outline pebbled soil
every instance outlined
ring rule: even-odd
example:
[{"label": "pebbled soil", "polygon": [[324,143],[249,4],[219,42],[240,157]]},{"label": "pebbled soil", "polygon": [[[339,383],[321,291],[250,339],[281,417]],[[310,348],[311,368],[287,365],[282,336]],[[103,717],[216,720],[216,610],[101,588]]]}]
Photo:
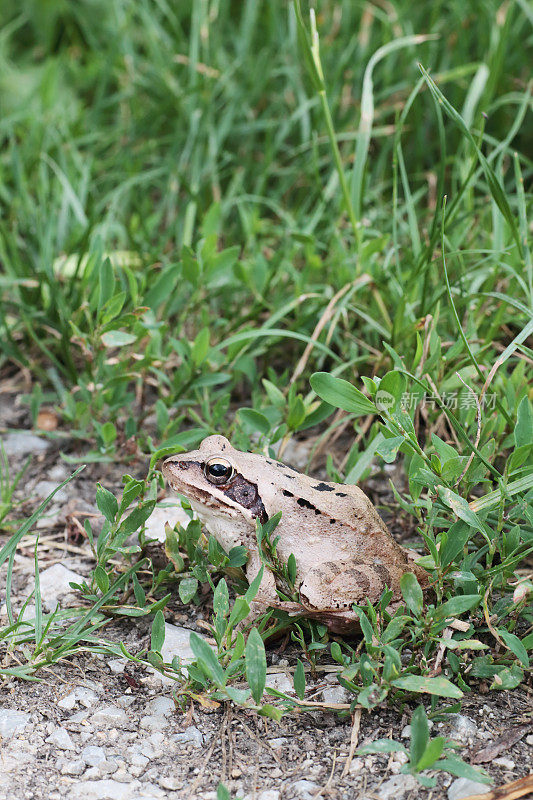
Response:
[{"label": "pebbled soil", "polygon": [[[262,800],[307,800],[311,798],[445,798],[454,778],[439,772],[437,788],[428,791],[399,773],[401,764],[395,756],[349,756],[354,720],[324,710],[288,715],[278,723],[226,704],[209,711],[197,703],[183,711],[177,706],[168,706],[164,714],[158,704],[162,697],[172,698],[172,688],[147,671],[90,653],[83,653],[38,675],[42,682],[26,682],[8,678],[0,686],[0,718],[10,708],[30,715],[24,729],[0,741],[0,799],[81,797],[89,798],[215,798],[218,781],[225,783],[233,796]],[[521,728],[522,737],[508,747],[505,741],[486,767],[498,786],[530,773],[533,746],[532,693],[527,687],[510,692],[472,693],[465,696],[460,712],[472,723],[462,751],[466,761],[481,749]],[[71,519],[98,513],[94,501],[96,480],[118,494],[123,472],[142,476],[147,468],[143,457],[127,464],[92,463],[66,488],[64,499],[54,504],[40,532],[39,561],[41,571],[57,562],[82,575],[89,575],[93,565],[90,549]],[[60,452],[75,454],[80,445],[55,431],[46,452],[31,454],[29,465],[17,493],[16,519],[29,516],[39,503],[33,492],[40,480],[59,480],[75,468],[62,460]],[[402,737],[412,709],[381,709],[360,716],[359,745],[390,735],[408,745],[408,739]],[[33,578],[33,534],[24,538],[15,561],[13,579],[13,605],[20,608]],[[125,643],[132,652],[146,646],[149,636],[149,621],[116,621],[105,629],[105,636]],[[0,439],[10,430],[30,427],[26,409],[18,404],[8,386],[0,387]],[[201,621],[209,616],[209,596],[203,606],[192,610],[174,601],[165,613],[167,621],[201,631]],[[293,660],[290,646],[280,654],[279,643],[268,650],[271,668],[282,673]],[[5,588],[6,568],[0,567],[0,625],[6,625]],[[68,708],[61,703],[76,689],[88,689],[89,697]],[[92,745],[102,748],[101,761],[96,766],[84,761],[85,748]],[[322,690],[333,687],[321,673],[310,693],[320,700]],[[451,733],[453,722],[436,722],[431,734]],[[22,464],[16,453],[8,459],[12,477]],[[15,665],[14,656],[0,646],[1,663]],[[57,739],[59,729],[64,729],[71,740],[67,750]],[[395,527],[400,539],[411,533],[400,521]],[[379,478],[372,478],[370,493],[379,492]],[[5,532],[0,533],[0,547],[8,540]]]}]

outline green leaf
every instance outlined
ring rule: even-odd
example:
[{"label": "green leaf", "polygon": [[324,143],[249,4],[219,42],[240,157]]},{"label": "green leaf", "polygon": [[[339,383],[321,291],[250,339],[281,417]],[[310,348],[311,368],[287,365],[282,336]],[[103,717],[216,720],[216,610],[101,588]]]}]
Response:
[{"label": "green leaf", "polygon": [[126,535],[137,531],[142,527],[151,514],[155,506],[156,501],[153,500],[137,507],[131,513],[121,524],[118,530],[118,535]]},{"label": "green leaf", "polygon": [[449,617],[455,617],[469,610],[481,602],[481,595],[477,594],[471,595],[460,595],[453,597],[449,600],[435,609],[434,618],[437,621],[443,620]]},{"label": "green leaf", "polygon": [[106,571],[102,565],[97,565],[94,571],[94,578],[99,589],[104,594],[109,591],[110,584],[109,577]]},{"label": "green leaf", "polygon": [[423,605],[423,593],[421,588],[415,575],[409,572],[404,574],[400,580],[400,586],[403,597],[407,606],[417,618],[419,617],[422,611]]},{"label": "green leaf", "polygon": [[146,596],[144,590],[141,585],[138,579],[136,574],[133,574],[132,579],[134,594],[137,604],[140,608],[144,608],[146,604]]},{"label": "green leaf", "polygon": [[412,765],[417,769],[419,762],[427,748],[429,740],[429,727],[427,717],[423,706],[419,705],[413,713],[410,725],[411,732],[410,749],[410,760]]},{"label": "green leaf", "polygon": [[524,673],[516,664],[511,667],[500,667],[494,677],[490,689],[505,690],[515,689],[524,679]]},{"label": "green leaf", "polygon": [[409,619],[409,617],[405,615],[400,615],[392,618],[382,635],[381,640],[383,644],[391,642],[399,636]]},{"label": "green leaf", "polygon": [[391,739],[383,738],[374,741],[367,745],[358,748],[355,752],[359,755],[363,755],[375,753],[387,753],[400,752],[407,753],[405,746],[401,743]]},{"label": "green leaf", "polygon": [[465,762],[457,756],[449,756],[440,760],[436,763],[435,767],[439,769],[450,773],[458,777],[466,778],[470,780],[490,784],[494,780],[481,768],[477,768]]},{"label": "green leaf", "polygon": [[435,737],[429,741],[426,749],[417,763],[416,766],[417,771],[421,771],[432,767],[440,757],[444,749],[445,739],[444,737]]},{"label": "green leaf", "polygon": [[240,408],[238,412],[242,427],[249,433],[254,433],[257,431],[262,434],[268,434],[271,426],[269,421],[265,415],[251,408]]},{"label": "green leaf", "polygon": [[112,263],[109,258],[105,258],[100,265],[99,274],[99,284],[98,311],[110,300],[114,293],[115,284],[115,280]]},{"label": "green leaf", "polygon": [[250,612],[250,607],[245,597],[240,596],[236,598],[228,620],[228,627],[232,628],[247,617]]},{"label": "green leaf", "polygon": [[111,330],[101,334],[101,342],[107,347],[120,347],[128,345],[137,340],[137,336],[134,334],[119,330]]},{"label": "green leaf", "polygon": [[406,384],[406,379],[400,372],[393,370],[385,375],[380,382],[375,397],[376,408],[381,411],[390,411],[399,407]]},{"label": "green leaf", "polygon": [[108,521],[112,524],[114,523],[115,517],[118,511],[118,503],[114,495],[97,482],[96,501],[97,507]]},{"label": "green leaf", "polygon": [[289,580],[292,586],[294,584],[296,579],[297,573],[297,567],[296,558],[292,552],[287,559],[287,568]]},{"label": "green leaf", "polygon": [[229,791],[225,785],[220,781],[217,787],[217,800],[231,800],[231,795]]},{"label": "green leaf", "polygon": [[365,612],[358,608],[355,610],[358,615],[361,629],[364,637],[365,643],[371,645],[373,638],[373,631],[372,626]]},{"label": "green leaf", "polygon": [[274,706],[270,704],[265,704],[257,709],[257,713],[261,716],[267,717],[279,722],[285,712],[284,709]]},{"label": "green leaf", "polygon": [[205,326],[197,335],[192,346],[191,355],[194,365],[199,366],[205,359],[209,350],[209,329]]},{"label": "green leaf", "polygon": [[184,561],[180,551],[178,538],[174,530],[168,525],[165,528],[165,553],[170,562],[174,565],[175,570],[178,574],[184,570]]},{"label": "green leaf", "polygon": [[443,538],[443,542],[440,549],[440,560],[442,567],[448,566],[463,550],[472,535],[472,530],[470,526],[462,520],[458,520],[451,526]]},{"label": "green leaf", "polygon": [[448,680],[440,676],[436,677],[429,677],[417,675],[404,675],[392,681],[394,687],[408,691],[431,694],[433,695],[458,699],[463,696],[463,692]]},{"label": "green leaf", "polygon": [[164,644],[165,636],[165,622],[163,612],[159,609],[155,614],[151,629],[151,650],[160,653]]},{"label": "green leaf", "polygon": [[251,693],[249,689],[238,689],[235,687],[230,686],[226,686],[225,691],[228,697],[234,702],[240,705],[244,704],[249,698]]},{"label": "green leaf", "polygon": [[214,592],[213,599],[213,610],[216,615],[220,615],[225,618],[229,613],[229,593],[226,581],[222,577],[219,581]]},{"label": "green leaf", "polygon": [[180,581],[178,589],[179,595],[181,600],[184,605],[188,604],[194,596],[198,588],[198,580],[193,577],[185,577]]},{"label": "green leaf", "polygon": [[300,659],[298,659],[294,674],[293,682],[295,692],[300,699],[303,700],[305,695],[306,682],[305,675],[304,666]]},{"label": "green leaf", "polygon": [[256,703],[260,703],[266,684],[266,657],[264,643],[257,629],[254,626],[249,633],[245,649],[245,661],[246,677]]},{"label": "green leaf", "polygon": [[342,650],[338,642],[333,641],[330,648],[332,657],[338,664],[344,665],[344,659],[342,654]]},{"label": "green leaf", "polygon": [[250,603],[254,598],[258,591],[263,577],[264,568],[262,565],[259,572],[250,585],[244,596],[247,602]]},{"label": "green leaf", "polygon": [[471,509],[467,501],[462,497],[446,487],[439,485],[437,488],[439,495],[445,504],[451,508],[455,515],[467,523],[472,527],[480,532],[485,533],[484,528],[476,513]]},{"label": "green leaf", "polygon": [[199,666],[202,670],[219,688],[223,688],[225,681],[225,677],[224,672],[214,652],[208,643],[194,632],[190,633],[190,645]]},{"label": "green leaf", "polygon": [[328,373],[322,372],[317,372],[312,375],[310,379],[310,383],[313,390],[319,397],[331,405],[342,409],[357,416],[377,413],[376,406],[356,388],[346,380],[334,377]]},{"label": "green leaf", "polygon": [[518,407],[517,414],[517,421],[514,432],[515,443],[517,447],[533,443],[533,408],[526,394],[522,399]]},{"label": "green leaf", "polygon": [[240,567],[245,565],[248,561],[249,555],[247,548],[242,545],[232,547],[228,554],[228,567]]},{"label": "green leaf", "polygon": [[527,651],[522,642],[516,635],[504,629],[498,629],[498,633],[507,646],[520,661],[524,667],[529,668],[529,659]]},{"label": "green leaf", "polygon": [[404,442],[404,438],[399,436],[386,439],[383,440],[376,449],[376,453],[387,463],[391,463],[396,459],[399,449]]}]

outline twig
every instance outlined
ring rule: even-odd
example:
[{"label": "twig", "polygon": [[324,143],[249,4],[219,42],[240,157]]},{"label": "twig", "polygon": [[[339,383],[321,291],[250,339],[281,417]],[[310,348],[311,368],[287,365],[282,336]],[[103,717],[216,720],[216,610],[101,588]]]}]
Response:
[{"label": "twig", "polygon": [[361,717],[362,711],[360,707],[354,713],[349,752],[345,764],[341,777],[342,779],[348,774],[354,754],[358,744]]}]

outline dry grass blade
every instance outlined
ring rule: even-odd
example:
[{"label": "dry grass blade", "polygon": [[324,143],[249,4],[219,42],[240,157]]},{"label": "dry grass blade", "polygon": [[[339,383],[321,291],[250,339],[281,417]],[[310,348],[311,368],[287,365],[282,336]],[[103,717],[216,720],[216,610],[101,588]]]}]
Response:
[{"label": "dry grass blade", "polygon": [[492,790],[487,793],[467,796],[464,800],[517,800],[520,798],[533,797],[533,774],[532,774],[503,785]]}]

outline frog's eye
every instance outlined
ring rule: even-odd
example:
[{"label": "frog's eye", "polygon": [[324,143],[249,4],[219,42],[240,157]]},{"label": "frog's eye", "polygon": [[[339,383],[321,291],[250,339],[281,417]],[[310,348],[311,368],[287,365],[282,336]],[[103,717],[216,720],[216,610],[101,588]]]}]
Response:
[{"label": "frog's eye", "polygon": [[204,473],[207,479],[212,483],[218,485],[226,484],[230,482],[234,475],[234,469],[231,463],[223,457],[216,456],[209,459],[204,466]]}]

